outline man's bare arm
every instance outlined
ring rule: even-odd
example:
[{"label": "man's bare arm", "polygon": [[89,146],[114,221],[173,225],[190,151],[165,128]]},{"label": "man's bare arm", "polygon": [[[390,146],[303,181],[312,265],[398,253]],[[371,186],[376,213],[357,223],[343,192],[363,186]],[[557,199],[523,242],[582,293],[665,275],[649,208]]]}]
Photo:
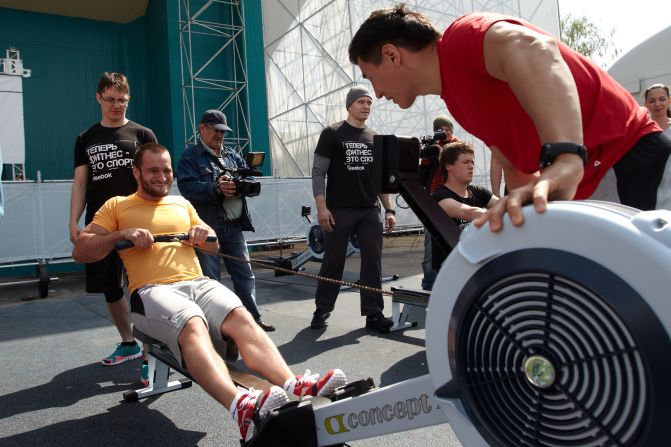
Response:
[{"label": "man's bare arm", "polygon": [[326,204],[325,194],[326,188],[326,177],[330,164],[330,158],[324,156],[319,154],[315,154],[314,159],[312,173],[312,180],[313,194],[317,209],[317,218],[319,223],[323,230],[331,232],[335,223],[333,216]]},{"label": "man's bare arm", "polygon": [[98,261],[102,259],[114,249],[115,244],[127,238],[124,234],[129,230],[123,230],[110,232],[98,225],[91,223],[84,228],[74,242],[74,247],[72,254],[75,261],[81,263],[89,263]]},{"label": "man's bare arm", "polygon": [[[379,194],[378,198],[382,204],[384,210],[393,210],[393,205],[392,198],[391,194]],[[384,217],[386,229],[387,232],[390,233],[395,229],[395,221],[396,223],[395,215],[390,213],[390,214],[385,213],[385,217]]]},{"label": "man's bare arm", "polygon": [[502,167],[496,158],[492,154],[490,162],[490,182],[492,191],[495,195],[500,196],[501,187],[502,179]]},{"label": "man's bare arm", "polygon": [[[554,39],[522,26],[505,22],[496,22],[485,34],[484,44],[485,66],[490,75],[508,84],[521,105],[533,121],[542,143],[572,142],[580,145],[583,141],[581,112],[577,88],[569,68],[561,57],[558,44]],[[533,202],[536,212],[545,212],[548,200],[571,200],[574,196],[583,174],[582,158],[575,154],[561,154],[537,177],[525,184],[515,188],[521,181],[514,174],[524,174],[503,166],[510,194],[498,202],[486,213],[473,222],[478,227],[489,221],[491,231],[501,231],[503,214],[508,213],[513,224],[517,226],[522,225],[524,221],[521,209],[524,204]],[[540,159],[540,147],[528,155]]]},{"label": "man's bare arm", "polygon": [[207,241],[207,236],[214,236],[216,239],[216,234],[214,230],[204,222],[202,220],[199,224],[190,228],[188,233],[190,243],[196,246],[201,247],[205,250],[215,252],[217,252],[219,248],[218,240],[211,241]]},{"label": "man's bare arm", "polygon": [[490,75],[508,84],[515,96],[534,123],[542,143],[567,142],[583,143],[581,112],[577,88],[571,72],[561,56],[557,41],[549,36],[537,32],[523,26],[505,22],[498,22],[489,28],[485,35],[484,44],[485,65]]},{"label": "man's bare arm", "polygon": [[[528,183],[532,182],[538,177],[539,173],[527,174],[518,169],[505,157],[497,147],[491,145],[492,167],[498,164],[498,168],[501,169],[505,177],[506,185],[509,192],[514,189],[528,184]],[[493,191],[494,195],[500,197],[502,196],[495,191]]]},{"label": "man's bare arm", "polygon": [[78,223],[85,208],[85,200],[89,171],[88,165],[81,165],[75,168],[73,181],[71,189],[70,210],[69,227],[70,239],[73,244],[81,230]]},{"label": "man's bare arm", "polygon": [[446,214],[452,218],[465,220],[467,221],[471,221],[485,213],[486,209],[468,205],[457,201],[453,199],[449,198],[441,200],[438,204],[446,213]]}]

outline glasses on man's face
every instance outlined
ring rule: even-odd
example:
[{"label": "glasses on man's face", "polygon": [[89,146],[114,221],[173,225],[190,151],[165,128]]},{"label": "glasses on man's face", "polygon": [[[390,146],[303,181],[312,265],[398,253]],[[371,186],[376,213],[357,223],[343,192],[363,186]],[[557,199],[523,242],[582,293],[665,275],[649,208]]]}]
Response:
[{"label": "glasses on man's face", "polygon": [[106,103],[110,105],[113,105],[118,104],[121,106],[127,106],[129,102],[129,98],[117,98],[101,96],[101,99]]}]

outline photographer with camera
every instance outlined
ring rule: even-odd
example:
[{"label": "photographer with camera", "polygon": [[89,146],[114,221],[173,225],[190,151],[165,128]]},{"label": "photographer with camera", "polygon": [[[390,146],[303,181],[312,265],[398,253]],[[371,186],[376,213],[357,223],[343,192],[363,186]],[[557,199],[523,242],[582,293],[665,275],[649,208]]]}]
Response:
[{"label": "photographer with camera", "polygon": [[[420,180],[430,195],[440,186],[444,184],[446,179],[439,165],[439,159],[445,145],[458,140],[453,134],[454,125],[447,115],[437,115],[433,121],[433,126],[434,134],[421,138],[420,164],[419,169]],[[437,271],[432,267],[432,250],[431,235],[425,226],[424,233],[424,255],[422,263],[423,276],[421,284],[422,290],[431,291],[437,275]]]},{"label": "photographer with camera", "polygon": [[[228,126],[225,114],[218,110],[208,110],[202,116],[199,128],[200,142],[184,151],[177,167],[177,181],[180,192],[194,207],[204,222],[215,230],[219,243],[219,252],[237,258],[249,260],[247,245],[242,231],[254,231],[249,214],[245,197],[256,195],[260,192],[260,184],[250,181],[243,175],[250,171],[246,162],[234,149],[223,145],[225,134],[233,129]],[[276,327],[263,321],[256,303],[255,294],[255,279],[250,264],[225,258],[224,263],[233,283],[235,293],[260,326],[266,331],[274,331]],[[196,251],[204,275],[221,282],[220,257]]]}]

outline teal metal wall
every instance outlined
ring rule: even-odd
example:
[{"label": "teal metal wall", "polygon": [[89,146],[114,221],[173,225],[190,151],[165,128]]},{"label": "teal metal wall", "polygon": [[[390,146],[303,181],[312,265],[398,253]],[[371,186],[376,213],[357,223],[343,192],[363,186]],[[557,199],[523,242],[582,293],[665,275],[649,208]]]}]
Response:
[{"label": "teal metal wall", "polygon": [[[124,67],[119,43],[123,38],[123,27],[116,24],[83,20],[5,9],[0,9],[0,50],[4,56],[4,49],[11,46],[19,50],[25,67],[32,70],[32,76],[23,80],[23,89],[26,150],[26,174],[28,178],[34,178],[36,170],[41,170],[45,179],[72,178],[73,164],[72,150],[76,134],[92,124],[101,115],[94,96],[97,79],[102,71],[109,70],[124,71]],[[133,104],[133,112],[138,108]]]},{"label": "teal metal wall", "polygon": [[26,153],[26,176],[33,179],[36,171],[40,170],[44,179],[72,179],[73,165],[73,145],[77,134],[100,119],[100,110],[95,98],[96,82],[103,71],[119,71],[128,74],[131,87],[131,101],[128,112],[128,118],[156,129],[150,101],[154,95],[145,87],[151,85],[146,79],[145,55],[153,49],[154,42],[145,38],[147,17],[143,17],[127,25],[4,9],[0,9],[0,52],[11,45],[19,50],[25,67],[31,69],[32,76],[23,80]]},{"label": "teal metal wall", "polygon": [[[32,76],[23,80],[24,117],[26,145],[26,176],[34,180],[36,171],[40,169],[43,179],[71,179],[73,174],[73,148],[76,135],[100,119],[100,108],[94,97],[97,83],[102,71],[120,71],[128,76],[131,88],[131,100],[127,114],[130,119],[152,128],[161,143],[173,151],[173,163],[177,162],[184,148],[185,135],[178,18],[179,0],[150,0],[145,16],[127,24],[120,24],[0,8],[0,57],[4,57],[5,49],[11,47],[19,49],[25,68],[32,70]],[[250,123],[250,150],[267,152],[267,161],[263,167],[268,174],[270,170],[266,85],[265,78],[261,0],[244,0],[245,39],[242,51],[243,65],[247,67],[248,86],[241,98],[244,117],[227,108],[230,121]],[[245,77],[241,69],[230,62],[231,52],[210,68],[212,75],[220,78],[236,74],[240,79]],[[217,107],[221,99],[214,92],[200,92],[203,107]],[[30,274],[31,268],[0,269],[0,276]],[[196,58],[205,56],[213,47],[201,47],[196,44]],[[51,268],[61,271],[79,270],[73,263]]]},{"label": "teal metal wall", "polygon": [[[0,55],[4,58],[4,50],[10,46],[19,49],[25,67],[32,70],[32,76],[23,81],[26,149],[26,173],[28,178],[35,178],[35,171],[40,170],[44,179],[70,179],[73,172],[73,146],[77,134],[99,120],[100,110],[95,98],[96,83],[102,71],[120,71],[128,76],[131,88],[131,99],[127,115],[132,120],[152,128],[161,143],[170,149],[176,162],[184,149],[185,134],[181,83],[179,30],[178,25],[178,1],[150,0],[145,16],[126,25],[0,8]],[[225,110],[233,123],[249,122],[251,135],[240,135],[250,139],[252,150],[269,152],[269,143],[260,0],[247,0],[245,4],[245,24],[246,42],[243,46],[243,65],[247,63],[249,88],[241,96],[244,116],[230,107]],[[203,76],[221,79],[234,77],[245,79],[240,65],[229,62],[235,57],[231,49],[226,49],[217,63],[210,66]],[[196,64],[207,59],[219,43],[196,38],[193,57]],[[220,106],[221,99],[216,92],[205,90],[199,92],[198,102],[203,109]],[[215,14],[207,19],[227,21],[228,17],[219,17]],[[263,168],[269,169],[269,159]],[[227,14],[225,9],[216,14]]]}]

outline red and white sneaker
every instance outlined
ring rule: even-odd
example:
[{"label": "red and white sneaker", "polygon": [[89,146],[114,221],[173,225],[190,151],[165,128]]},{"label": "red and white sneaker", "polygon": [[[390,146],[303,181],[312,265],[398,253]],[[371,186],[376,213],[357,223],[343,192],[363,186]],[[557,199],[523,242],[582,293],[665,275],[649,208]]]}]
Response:
[{"label": "red and white sneaker", "polygon": [[307,370],[303,376],[297,376],[285,386],[285,390],[289,393],[299,397],[303,397],[307,395],[311,396],[328,397],[338,388],[347,384],[347,380],[345,374],[339,369],[334,369],[329,371],[320,380],[318,374],[311,374],[311,370]]},{"label": "red and white sneaker", "polygon": [[239,426],[241,438],[246,442],[252,439],[256,432],[256,427],[253,421],[254,413],[257,412],[260,418],[265,417],[269,411],[290,402],[285,390],[277,386],[273,386],[265,393],[251,388],[238,396],[231,407],[233,407],[232,416]]}]

